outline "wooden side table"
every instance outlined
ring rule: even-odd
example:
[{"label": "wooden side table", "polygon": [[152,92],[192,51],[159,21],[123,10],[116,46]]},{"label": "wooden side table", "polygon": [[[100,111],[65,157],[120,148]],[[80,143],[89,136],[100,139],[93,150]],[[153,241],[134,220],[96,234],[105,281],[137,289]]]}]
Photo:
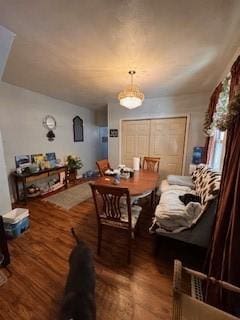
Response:
[{"label": "wooden side table", "polygon": [[46,178],[52,175],[56,174],[60,174],[61,172],[65,172],[65,178],[64,185],[66,190],[68,186],[67,177],[67,166],[63,166],[61,167],[57,167],[49,169],[45,169],[38,172],[33,173],[29,173],[17,174],[19,173],[15,172],[12,174],[14,178],[16,191],[17,199],[17,201],[21,201],[20,196],[19,184],[22,184],[23,195],[23,199],[26,203],[27,201],[27,183],[35,181],[41,179],[45,177]]}]

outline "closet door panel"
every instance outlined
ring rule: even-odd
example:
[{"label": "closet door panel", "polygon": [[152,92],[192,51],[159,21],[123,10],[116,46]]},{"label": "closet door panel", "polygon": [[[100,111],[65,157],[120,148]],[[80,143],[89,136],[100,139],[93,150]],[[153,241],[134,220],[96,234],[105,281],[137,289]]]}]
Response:
[{"label": "closet door panel", "polygon": [[174,174],[181,175],[183,162],[184,148],[185,139],[186,123],[186,118],[184,117],[182,118],[177,118],[155,119],[151,120],[150,129],[150,142],[149,155],[155,157],[160,157],[160,171],[161,179],[167,178],[165,177],[170,174]]},{"label": "closet door panel", "polygon": [[132,120],[128,121],[123,121],[122,124],[122,160],[121,158],[122,163],[130,167],[134,166],[133,165],[133,157],[139,157],[148,156],[149,152],[150,124],[150,120]]}]

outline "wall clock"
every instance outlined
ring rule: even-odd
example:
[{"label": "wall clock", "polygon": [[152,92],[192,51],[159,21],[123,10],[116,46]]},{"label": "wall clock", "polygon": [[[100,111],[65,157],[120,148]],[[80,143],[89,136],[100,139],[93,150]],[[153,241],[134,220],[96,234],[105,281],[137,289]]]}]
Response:
[{"label": "wall clock", "polygon": [[43,125],[48,131],[47,135],[46,135],[49,141],[53,141],[55,137],[55,135],[53,131],[54,130],[56,129],[56,121],[54,117],[50,115],[47,115],[43,120]]},{"label": "wall clock", "polygon": [[43,120],[43,126],[48,130],[55,130],[56,128],[56,121],[54,117],[50,115],[47,115]]}]

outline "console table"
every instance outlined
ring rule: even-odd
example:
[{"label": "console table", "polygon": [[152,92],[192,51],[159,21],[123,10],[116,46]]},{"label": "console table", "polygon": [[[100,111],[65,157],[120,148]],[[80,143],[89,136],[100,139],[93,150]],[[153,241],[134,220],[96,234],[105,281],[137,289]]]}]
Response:
[{"label": "console table", "polygon": [[56,174],[60,174],[61,172],[65,172],[65,178],[64,185],[66,189],[68,187],[67,182],[67,173],[68,169],[67,166],[62,166],[60,167],[56,167],[54,168],[41,170],[37,172],[33,173],[25,173],[19,174],[16,172],[13,173],[13,175],[15,183],[17,197],[17,201],[20,201],[20,196],[19,183],[23,184],[22,185],[23,191],[23,200],[27,201],[27,183],[35,181],[41,179],[45,177],[47,178],[48,177]]}]

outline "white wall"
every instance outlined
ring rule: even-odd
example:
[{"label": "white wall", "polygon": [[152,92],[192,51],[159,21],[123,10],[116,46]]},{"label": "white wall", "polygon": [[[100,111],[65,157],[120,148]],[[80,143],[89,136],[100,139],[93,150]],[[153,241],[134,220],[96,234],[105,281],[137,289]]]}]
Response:
[{"label": "white wall", "polygon": [[4,156],[4,152],[2,143],[2,139],[1,132],[0,133],[0,215],[1,215],[11,210],[11,204],[9,192],[8,181],[6,171],[6,166]]},{"label": "white wall", "polygon": [[[152,99],[145,99],[145,100],[142,106],[132,110],[129,110],[121,106],[117,103],[110,103],[108,106],[108,115],[109,129],[120,129],[120,119],[130,119],[158,117],[177,115],[190,115],[190,123],[188,140],[185,173],[188,174],[188,168],[192,158],[192,151],[194,146],[204,146],[205,138],[202,131],[203,127],[204,114],[208,106],[210,93],[204,94],[195,94],[183,96],[167,97]],[[119,164],[119,138],[109,138],[109,160],[112,166],[114,167]]]},{"label": "white wall", "polygon": [[[87,170],[95,168],[95,162],[97,157],[99,136],[98,133],[98,128],[95,124],[93,111],[62,101],[55,99],[27,90],[2,82],[0,82],[0,128],[2,132],[7,170],[8,174],[15,169],[15,155],[33,154],[37,153],[56,152],[57,157],[61,158],[69,154],[81,156],[84,166],[81,171],[83,172]],[[84,126],[84,142],[73,142],[73,137],[72,118],[78,114],[83,120]],[[57,127],[55,131],[56,138],[53,142],[49,142],[46,137],[47,131],[42,125],[42,120],[47,115],[51,115],[55,117],[57,123]]]}]

